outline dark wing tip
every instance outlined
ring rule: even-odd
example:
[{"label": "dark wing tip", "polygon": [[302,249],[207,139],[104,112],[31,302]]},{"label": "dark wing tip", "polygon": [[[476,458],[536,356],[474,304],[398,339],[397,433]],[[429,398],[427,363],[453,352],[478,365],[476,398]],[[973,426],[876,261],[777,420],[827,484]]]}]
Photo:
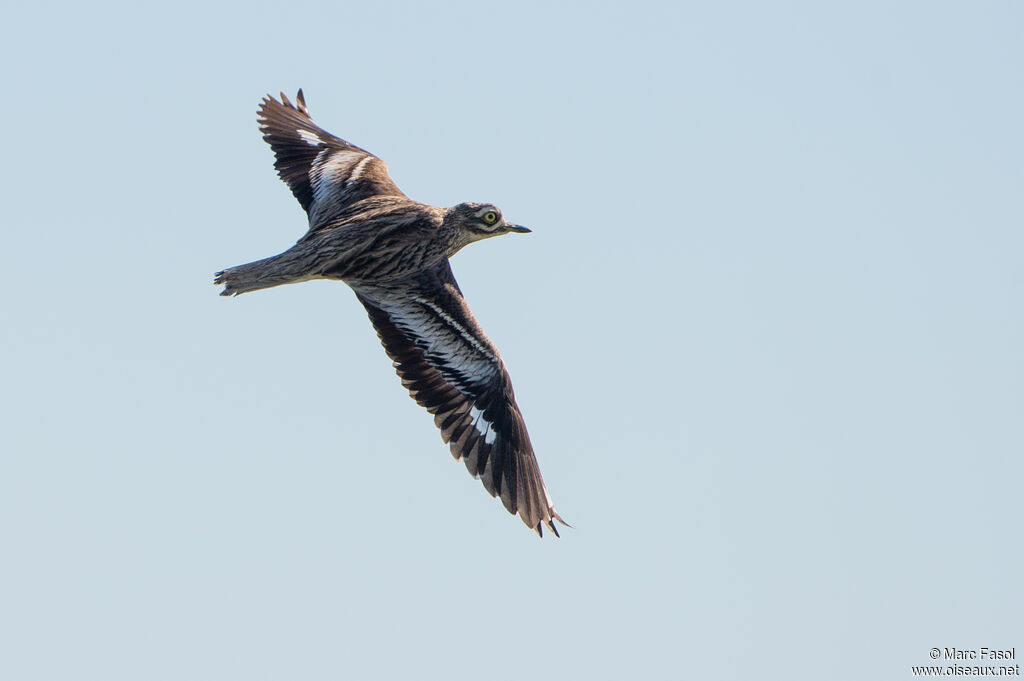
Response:
[{"label": "dark wing tip", "polygon": [[285,94],[280,93],[280,101],[268,93],[261,101],[258,112],[258,125],[264,139],[273,149],[275,156],[275,166],[281,179],[288,185],[304,209],[308,211],[314,199],[314,194],[310,178],[310,170],[318,154],[329,144],[345,144],[316,125],[309,115],[301,89],[295,105]]},{"label": "dark wing tip", "polygon": [[[281,103],[290,108],[298,111],[308,116],[309,115],[304,96],[303,90],[299,87],[296,97],[296,103],[292,104],[288,97],[282,92],[279,93]],[[273,99],[269,94],[266,99]]]},{"label": "dark wing tip", "polygon": [[278,95],[279,99],[268,93],[261,99],[258,114],[261,130],[273,123],[275,118],[282,118],[290,123],[313,124],[305,102],[303,93],[300,88],[295,105],[283,92]]},{"label": "dark wing tip", "polygon": [[572,529],[572,526],[566,522],[552,509],[549,510],[550,517],[545,520],[538,521],[537,525],[534,528],[539,537],[543,537],[543,527],[545,522],[557,538],[560,538],[560,534],[555,523],[556,520],[565,527]]}]

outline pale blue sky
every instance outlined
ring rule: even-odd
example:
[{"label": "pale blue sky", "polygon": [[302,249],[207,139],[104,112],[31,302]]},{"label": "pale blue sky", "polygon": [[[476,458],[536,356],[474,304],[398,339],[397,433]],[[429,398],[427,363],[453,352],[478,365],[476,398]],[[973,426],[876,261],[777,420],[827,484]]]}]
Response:
[{"label": "pale blue sky", "polygon": [[[3,109],[3,331],[0,335],[0,679],[441,679],[906,679],[933,647],[1024,647],[1021,521],[1024,438],[1024,220],[1024,8],[1017,2],[810,3],[262,3],[180,3],[162,6],[62,3],[5,9],[0,34],[7,104]],[[277,176],[254,119],[260,97],[301,87],[320,125],[381,156],[410,197],[440,205],[489,200],[535,232],[471,245],[452,261],[471,307],[506,359],[550,492],[573,529],[541,542],[452,461],[428,417],[403,391],[360,305],[342,283],[314,282],[226,300],[216,294],[213,271],[285,250],[305,229],[303,212]]]}]

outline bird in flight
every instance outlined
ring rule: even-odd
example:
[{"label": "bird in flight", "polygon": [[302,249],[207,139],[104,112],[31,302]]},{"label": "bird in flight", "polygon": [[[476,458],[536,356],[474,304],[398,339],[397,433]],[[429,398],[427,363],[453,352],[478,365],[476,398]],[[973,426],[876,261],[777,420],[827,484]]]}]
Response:
[{"label": "bird in flight", "polygon": [[220,295],[233,296],[256,290],[315,279],[339,279],[350,286],[365,309],[402,382],[416,402],[431,412],[444,440],[491,495],[500,497],[506,509],[542,536],[545,523],[558,535],[554,520],[566,525],[557,513],[545,485],[503,360],[472,314],[450,269],[449,258],[472,242],[508,233],[527,233],[530,229],[508,222],[494,204],[464,203],[445,209],[410,200],[393,182],[382,159],[321,129],[310,117],[301,89],[294,104],[282,93],[280,102],[268,94],[262,101],[258,117],[260,130],[275,154],[275,168],[308,215],[309,229],[295,245],[281,254],[218,272],[214,283],[225,286]]}]

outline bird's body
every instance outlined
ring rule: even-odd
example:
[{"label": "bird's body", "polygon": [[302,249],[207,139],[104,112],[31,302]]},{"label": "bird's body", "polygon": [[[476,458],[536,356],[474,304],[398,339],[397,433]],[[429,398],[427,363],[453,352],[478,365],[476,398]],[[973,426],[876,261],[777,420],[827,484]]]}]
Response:
[{"label": "bird's body", "polygon": [[506,508],[539,533],[545,523],[558,534],[553,521],[560,521],[543,481],[501,356],[474,319],[451,272],[448,259],[470,242],[510,232],[529,232],[526,228],[508,223],[492,204],[464,203],[445,209],[410,200],[396,187],[381,159],[319,128],[309,117],[301,90],[294,105],[282,94],[280,102],[268,96],[261,105],[259,120],[264,137],[274,150],[278,172],[309,215],[309,231],[291,248],[276,256],[217,272],[216,283],[224,285],[223,296],[315,279],[338,279],[350,285],[364,306],[403,383],[415,400],[433,414],[444,440],[492,495],[500,496]]},{"label": "bird's body", "polygon": [[287,283],[323,278],[342,280],[350,284],[398,279],[441,263],[456,242],[453,228],[444,229],[444,210],[397,197],[362,199],[357,206],[362,209],[334,217],[327,225],[311,229],[291,248],[279,255],[225,271],[223,295],[233,295]]}]

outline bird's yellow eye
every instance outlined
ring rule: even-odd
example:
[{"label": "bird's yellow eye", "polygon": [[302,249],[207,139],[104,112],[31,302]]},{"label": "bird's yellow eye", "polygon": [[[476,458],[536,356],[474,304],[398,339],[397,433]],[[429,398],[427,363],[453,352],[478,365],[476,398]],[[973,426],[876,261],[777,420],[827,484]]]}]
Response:
[{"label": "bird's yellow eye", "polygon": [[498,220],[498,216],[496,212],[492,211],[487,211],[482,217],[483,221],[488,225],[494,225]]}]

